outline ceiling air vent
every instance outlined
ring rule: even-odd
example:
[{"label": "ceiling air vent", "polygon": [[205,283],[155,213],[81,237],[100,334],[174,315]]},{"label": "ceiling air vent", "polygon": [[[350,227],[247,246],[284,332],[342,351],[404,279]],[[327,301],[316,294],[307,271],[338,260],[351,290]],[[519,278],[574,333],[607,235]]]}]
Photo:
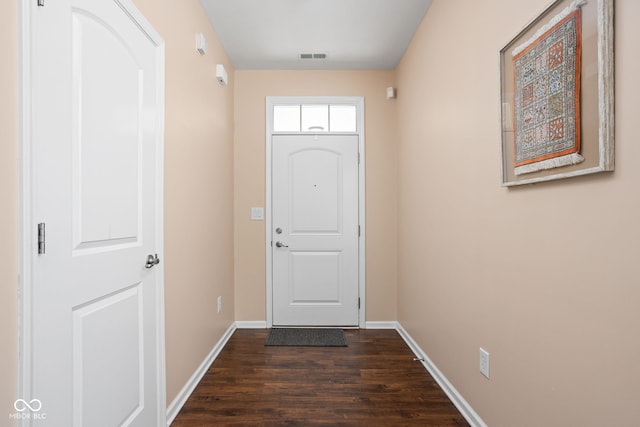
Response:
[{"label": "ceiling air vent", "polygon": [[309,59],[315,59],[317,60],[322,59],[326,59],[327,57],[326,53],[301,53],[299,57],[304,60]]}]

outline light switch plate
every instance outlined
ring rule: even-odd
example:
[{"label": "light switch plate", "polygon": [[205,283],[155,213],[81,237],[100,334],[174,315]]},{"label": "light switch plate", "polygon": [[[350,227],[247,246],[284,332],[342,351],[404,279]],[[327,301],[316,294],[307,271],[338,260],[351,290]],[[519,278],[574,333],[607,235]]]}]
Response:
[{"label": "light switch plate", "polygon": [[257,220],[259,221],[264,220],[264,208],[260,207],[252,207],[251,210],[251,220]]}]

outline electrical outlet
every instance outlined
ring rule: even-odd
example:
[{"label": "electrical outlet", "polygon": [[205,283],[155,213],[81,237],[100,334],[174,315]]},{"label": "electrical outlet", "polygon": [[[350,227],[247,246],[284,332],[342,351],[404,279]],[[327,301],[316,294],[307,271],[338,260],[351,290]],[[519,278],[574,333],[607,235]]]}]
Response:
[{"label": "electrical outlet", "polygon": [[490,364],[490,355],[487,351],[482,348],[480,348],[480,352],[479,365],[480,371],[488,380],[489,378]]},{"label": "electrical outlet", "polygon": [[220,296],[218,296],[217,301],[217,313],[220,313],[222,309],[222,297]]}]

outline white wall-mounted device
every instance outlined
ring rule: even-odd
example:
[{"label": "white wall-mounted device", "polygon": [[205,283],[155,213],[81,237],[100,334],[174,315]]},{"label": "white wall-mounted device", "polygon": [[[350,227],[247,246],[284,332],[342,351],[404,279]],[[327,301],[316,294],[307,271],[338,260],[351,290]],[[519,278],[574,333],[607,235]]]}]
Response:
[{"label": "white wall-mounted device", "polygon": [[393,87],[387,87],[386,90],[386,98],[387,100],[396,98],[396,89]]},{"label": "white wall-mounted device", "polygon": [[264,219],[264,208],[262,207],[252,207],[251,210],[251,220],[254,221],[263,221]]},{"label": "white wall-mounted device", "polygon": [[228,82],[228,75],[226,69],[225,69],[223,64],[217,64],[216,67],[216,77],[218,81],[222,86],[226,86]]},{"label": "white wall-mounted device", "polygon": [[207,51],[208,45],[206,39],[202,33],[198,33],[197,35],[196,33],[196,48],[198,52],[202,55],[205,55]]}]

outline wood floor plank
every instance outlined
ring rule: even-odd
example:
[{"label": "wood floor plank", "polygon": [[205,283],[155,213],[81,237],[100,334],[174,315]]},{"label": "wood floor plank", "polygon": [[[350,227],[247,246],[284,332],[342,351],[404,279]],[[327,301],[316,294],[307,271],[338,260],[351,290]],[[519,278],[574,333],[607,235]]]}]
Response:
[{"label": "wood floor plank", "polygon": [[264,329],[242,329],[235,332],[173,422],[171,427],[213,426],[469,426],[467,422],[419,362],[413,361],[413,354],[395,330],[345,330],[349,347],[276,347],[264,345],[268,332]]}]

